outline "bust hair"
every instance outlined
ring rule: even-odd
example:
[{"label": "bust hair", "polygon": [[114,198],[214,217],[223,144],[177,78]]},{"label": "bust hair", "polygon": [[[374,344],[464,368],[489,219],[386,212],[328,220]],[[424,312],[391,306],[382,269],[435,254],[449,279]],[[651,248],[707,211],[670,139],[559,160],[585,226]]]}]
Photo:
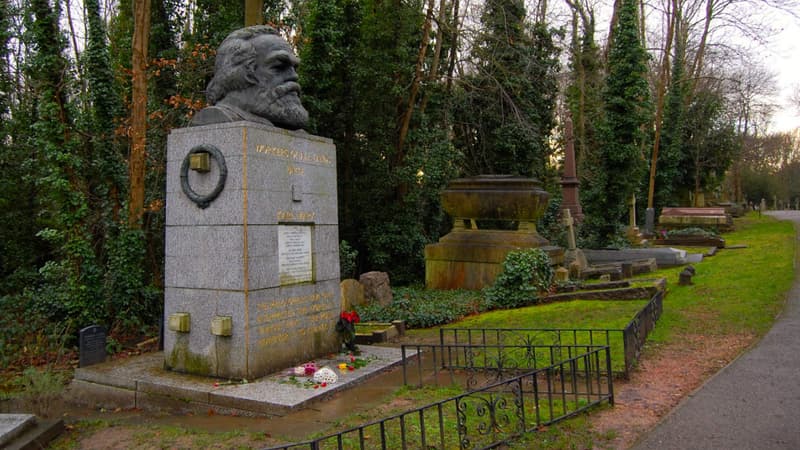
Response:
[{"label": "bust hair", "polygon": [[220,45],[216,55],[214,75],[206,89],[206,97],[209,105],[213,105],[224,98],[229,92],[244,89],[255,83],[251,76],[255,69],[256,52],[251,40],[259,36],[266,35],[279,35],[278,31],[273,27],[265,25],[258,25],[239,29],[229,34]]}]

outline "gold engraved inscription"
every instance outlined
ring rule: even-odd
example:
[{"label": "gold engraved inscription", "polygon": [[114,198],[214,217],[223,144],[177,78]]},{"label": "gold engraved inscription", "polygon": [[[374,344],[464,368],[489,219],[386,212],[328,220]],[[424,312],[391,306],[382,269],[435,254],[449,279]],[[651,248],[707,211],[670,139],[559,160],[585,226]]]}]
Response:
[{"label": "gold engraved inscription", "polygon": [[305,168],[297,166],[289,165],[287,167],[287,171],[288,175],[303,175],[304,173],[304,169]]},{"label": "gold engraved inscription", "polygon": [[277,213],[277,221],[288,221],[309,222],[313,222],[315,216],[315,212],[296,212],[279,210]]},{"label": "gold engraved inscription", "polygon": [[333,164],[330,158],[326,155],[320,154],[309,153],[297,150],[293,150],[260,144],[256,145],[256,152],[262,154],[274,156],[285,159],[306,163],[312,163],[329,165]]},{"label": "gold engraved inscription", "polygon": [[329,301],[333,298],[333,292],[324,292],[300,296],[268,300],[257,305],[256,326],[259,337],[258,346],[268,346],[285,343],[292,339],[313,335],[314,333],[330,331],[332,320],[332,308]]}]

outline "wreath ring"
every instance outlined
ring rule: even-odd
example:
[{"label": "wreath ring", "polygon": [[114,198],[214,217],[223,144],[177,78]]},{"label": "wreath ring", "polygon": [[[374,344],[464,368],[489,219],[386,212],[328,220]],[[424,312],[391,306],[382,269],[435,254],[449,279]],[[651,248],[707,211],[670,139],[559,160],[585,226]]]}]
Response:
[{"label": "wreath ring", "polygon": [[[185,195],[199,207],[204,210],[216,199],[223,189],[227,178],[227,168],[224,156],[218,148],[210,144],[202,144],[192,148],[187,154],[182,163],[180,174],[181,183],[181,187]],[[208,153],[216,162],[219,168],[219,175],[217,183],[214,189],[208,195],[201,195],[195,192],[189,184],[188,177],[191,155],[200,153]]]}]

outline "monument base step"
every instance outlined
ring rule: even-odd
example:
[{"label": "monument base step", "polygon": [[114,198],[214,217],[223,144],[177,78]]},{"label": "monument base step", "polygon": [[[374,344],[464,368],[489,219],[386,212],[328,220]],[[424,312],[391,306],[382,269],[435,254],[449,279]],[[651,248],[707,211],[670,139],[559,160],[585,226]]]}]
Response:
[{"label": "monument base step", "polygon": [[[249,416],[280,416],[322,400],[337,392],[353,387],[401,363],[402,359],[401,350],[396,348],[361,345],[359,358],[368,362],[365,366],[352,371],[338,369],[339,361],[347,355],[333,355],[315,360],[317,367],[327,366],[339,376],[335,383],[315,387],[303,382],[304,377],[291,378],[286,370],[247,382],[233,382],[223,379],[183,374],[164,370],[164,356],[162,352],[145,354],[125,360],[108,362],[76,370],[74,379],[68,390],[68,399],[75,404],[106,409],[138,409],[182,414],[189,413],[210,413]],[[414,356],[415,352],[407,352],[406,357]]]},{"label": "monument base step", "polygon": [[6,450],[21,450],[46,448],[48,443],[60,435],[64,430],[64,424],[62,419],[37,419],[34,415],[20,414],[0,414],[0,447]]}]

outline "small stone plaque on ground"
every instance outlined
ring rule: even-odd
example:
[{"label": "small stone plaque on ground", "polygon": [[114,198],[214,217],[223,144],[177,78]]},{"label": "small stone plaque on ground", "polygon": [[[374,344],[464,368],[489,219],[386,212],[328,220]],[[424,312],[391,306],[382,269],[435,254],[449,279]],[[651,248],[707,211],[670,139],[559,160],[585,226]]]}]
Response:
[{"label": "small stone plaque on ground", "polygon": [[281,285],[293,284],[313,281],[313,271],[311,241],[311,226],[305,225],[279,225],[278,230],[279,264],[279,277]]},{"label": "small stone plaque on ground", "polygon": [[104,362],[106,358],[106,331],[102,326],[96,325],[91,325],[79,331],[79,367],[84,367]]}]

